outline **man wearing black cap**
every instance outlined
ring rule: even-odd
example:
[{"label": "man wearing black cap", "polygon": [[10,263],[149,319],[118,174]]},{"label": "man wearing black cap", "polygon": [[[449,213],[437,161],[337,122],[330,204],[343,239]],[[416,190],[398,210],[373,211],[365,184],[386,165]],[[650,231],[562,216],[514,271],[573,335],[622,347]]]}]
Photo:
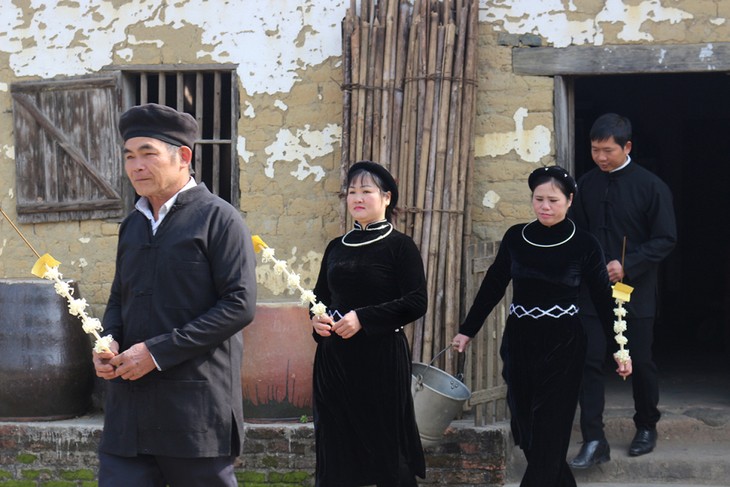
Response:
[{"label": "man wearing black cap", "polygon": [[131,108],[120,117],[119,129],[124,141],[125,170],[139,197],[135,210],[121,223],[114,280],[103,322],[105,331],[114,337],[110,353],[93,353],[97,376],[106,379],[105,426],[99,448],[99,487],[237,486],[232,463],[240,453],[243,439],[243,418],[240,373],[242,357],[241,329],[252,321],[256,300],[255,260],[249,231],[237,210],[191,178],[190,165],[198,128],[195,118],[166,106],[149,104]]}]

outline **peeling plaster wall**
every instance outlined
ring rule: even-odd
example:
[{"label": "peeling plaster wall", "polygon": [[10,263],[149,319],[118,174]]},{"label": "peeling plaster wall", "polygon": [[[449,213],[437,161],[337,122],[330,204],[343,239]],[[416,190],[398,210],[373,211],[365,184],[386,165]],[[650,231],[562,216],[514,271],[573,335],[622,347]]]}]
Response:
[{"label": "peeling plaster wall", "polygon": [[[349,3],[344,0],[211,1],[197,0],[175,2],[142,0],[96,2],[91,0],[49,2],[37,0],[23,2],[0,0],[0,110],[0,172],[0,205],[14,218],[14,168],[10,84],[16,81],[93,74],[108,66],[130,64],[237,63],[242,114],[236,143],[240,163],[241,210],[246,213],[250,228],[291,260],[306,281],[315,277],[326,239],[338,231],[330,223],[338,221],[336,204],[323,211],[328,201],[337,201],[338,185],[325,181],[339,162],[341,95],[339,88],[340,24]],[[59,258],[65,276],[82,281],[81,291],[99,315],[102,311],[112,274],[117,224],[94,221],[20,226],[34,246]],[[6,222],[0,221],[0,277],[26,277],[35,257]],[[261,286],[261,299],[287,299],[278,278],[260,268],[261,278],[273,281]]]},{"label": "peeling plaster wall", "polygon": [[[240,168],[241,207],[253,232],[259,234],[301,275],[306,286],[314,283],[325,242],[339,234],[339,148],[342,94],[340,23],[350,2],[346,0],[207,1],[95,0],[0,0],[0,205],[15,218],[15,170],[10,85],[18,81],[89,74],[117,64],[237,63],[241,112],[236,143]],[[717,0],[480,0],[479,51],[479,87],[475,141],[476,157],[473,190],[469,197],[474,235],[478,239],[498,239],[509,225],[532,218],[525,178],[536,166],[554,163],[552,78],[513,75],[511,61],[512,47],[498,44],[499,34],[535,34],[548,46],[589,45],[594,46],[635,43],[706,43],[730,41],[730,2]],[[117,227],[115,222],[85,221],[54,224],[25,225],[21,228],[38,250],[51,253],[62,262],[65,276],[81,281],[81,291],[100,316],[112,276]],[[0,221],[0,278],[26,278],[34,257],[5,221]],[[259,265],[262,300],[294,301],[271,270]]]}]

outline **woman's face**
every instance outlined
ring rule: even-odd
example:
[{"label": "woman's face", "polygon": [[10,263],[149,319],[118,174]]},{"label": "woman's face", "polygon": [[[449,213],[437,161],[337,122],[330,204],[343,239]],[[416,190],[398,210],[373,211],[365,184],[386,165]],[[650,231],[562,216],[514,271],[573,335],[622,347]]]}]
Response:
[{"label": "woman's face", "polygon": [[370,175],[365,173],[352,180],[348,189],[347,200],[347,204],[349,212],[353,219],[365,226],[373,222],[385,219],[386,208],[390,202],[391,192],[383,193],[377,186]]},{"label": "woman's face", "polygon": [[533,210],[540,223],[546,226],[552,226],[560,222],[565,219],[568,209],[572,203],[572,193],[568,199],[563,192],[552,181],[548,181],[534,188],[532,199]]}]

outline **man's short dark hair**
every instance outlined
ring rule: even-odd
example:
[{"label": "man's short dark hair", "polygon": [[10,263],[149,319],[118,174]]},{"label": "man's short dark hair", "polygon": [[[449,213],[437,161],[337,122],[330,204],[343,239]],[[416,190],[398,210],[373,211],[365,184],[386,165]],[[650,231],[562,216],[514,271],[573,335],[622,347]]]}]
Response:
[{"label": "man's short dark hair", "polygon": [[594,122],[590,132],[590,141],[605,141],[612,137],[614,141],[623,148],[627,142],[631,140],[632,134],[632,128],[631,123],[628,118],[619,115],[614,113],[607,113],[602,115]]}]

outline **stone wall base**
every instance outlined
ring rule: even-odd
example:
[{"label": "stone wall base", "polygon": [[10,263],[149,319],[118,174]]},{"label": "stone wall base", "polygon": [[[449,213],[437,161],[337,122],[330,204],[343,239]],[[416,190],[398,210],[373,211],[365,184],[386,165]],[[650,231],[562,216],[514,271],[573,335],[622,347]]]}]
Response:
[{"label": "stone wall base", "polygon": [[[97,447],[101,434],[102,416],[89,416],[70,420],[42,422],[0,422],[0,487],[91,487],[97,485]],[[236,471],[240,485],[250,487],[264,486],[289,487],[314,485],[315,452],[313,427],[311,423],[291,423],[261,424],[247,423],[245,430],[245,453],[237,460]],[[444,485],[462,487],[503,485],[509,438],[507,424],[487,427],[474,427],[470,421],[455,421],[448,429],[441,444],[426,449],[427,465],[427,479],[419,481],[419,485]]]}]

